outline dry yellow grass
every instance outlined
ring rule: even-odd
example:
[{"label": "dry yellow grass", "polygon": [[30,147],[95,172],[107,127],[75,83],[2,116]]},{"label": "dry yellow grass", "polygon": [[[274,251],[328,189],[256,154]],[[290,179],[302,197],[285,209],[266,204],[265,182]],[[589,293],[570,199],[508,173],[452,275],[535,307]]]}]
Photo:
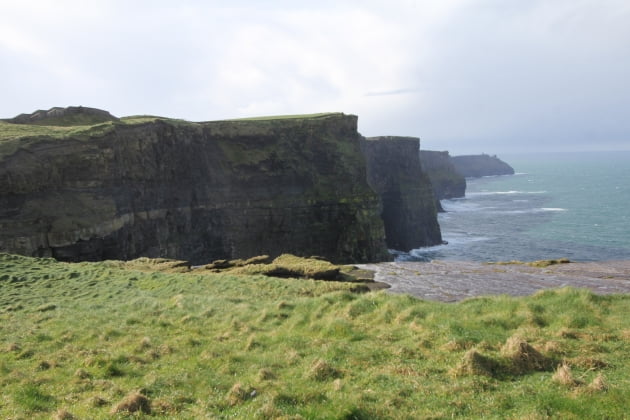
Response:
[{"label": "dry yellow grass", "polygon": [[135,391],[126,396],[123,400],[113,407],[110,413],[112,414],[125,413],[138,413],[151,414],[151,403],[149,399],[144,395],[139,392]]},{"label": "dry yellow grass", "polygon": [[533,371],[542,371],[550,369],[551,365],[551,360],[534,348],[523,339],[517,335],[516,335],[509,338],[501,348],[501,354],[505,357],[509,359],[511,368],[517,373],[521,374]]},{"label": "dry yellow grass", "polygon": [[552,377],[553,381],[562,385],[570,387],[576,386],[581,383],[573,377],[572,371],[568,364],[563,363],[558,366],[555,372]]}]

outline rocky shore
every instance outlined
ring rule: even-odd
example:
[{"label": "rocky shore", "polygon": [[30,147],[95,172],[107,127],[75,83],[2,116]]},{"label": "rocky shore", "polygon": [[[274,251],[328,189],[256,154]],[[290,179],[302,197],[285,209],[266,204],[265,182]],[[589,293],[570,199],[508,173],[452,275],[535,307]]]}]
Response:
[{"label": "rocky shore", "polygon": [[467,298],[491,295],[527,296],[542,290],[563,287],[587,288],[598,294],[630,293],[630,260],[618,261],[586,262],[553,265],[542,268],[519,264],[498,265],[476,262],[452,261],[442,261],[436,260],[429,263],[423,262],[394,262],[362,265],[361,268],[375,270],[375,281],[391,284],[390,292],[409,294],[423,299],[447,302],[461,301]]}]

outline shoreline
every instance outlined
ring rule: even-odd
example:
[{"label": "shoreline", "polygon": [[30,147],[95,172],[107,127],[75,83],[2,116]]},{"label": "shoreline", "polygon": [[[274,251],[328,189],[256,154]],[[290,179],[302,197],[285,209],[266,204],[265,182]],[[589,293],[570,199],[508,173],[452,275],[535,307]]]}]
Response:
[{"label": "shoreline", "polygon": [[391,262],[357,265],[358,267],[375,271],[374,282],[390,284],[389,292],[407,294],[423,299],[445,302],[456,302],[469,298],[493,295],[528,296],[542,290],[565,287],[586,288],[597,294],[630,293],[630,260],[620,260],[589,262],[575,262],[553,265],[542,268],[516,264],[490,264],[482,262],[442,260],[434,260],[430,262]]}]

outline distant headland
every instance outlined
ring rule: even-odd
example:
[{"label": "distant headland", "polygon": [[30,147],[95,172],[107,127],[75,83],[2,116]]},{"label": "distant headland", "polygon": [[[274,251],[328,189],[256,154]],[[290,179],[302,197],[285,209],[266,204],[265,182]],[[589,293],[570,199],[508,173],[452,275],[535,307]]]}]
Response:
[{"label": "distant headland", "polygon": [[497,157],[496,155],[492,156],[485,154],[480,155],[470,155],[454,156],[450,159],[455,168],[456,172],[465,177],[477,177],[503,175],[514,175],[514,169],[508,164]]},{"label": "distant headland", "polygon": [[437,207],[441,210],[440,200],[465,197],[466,188],[466,178],[514,174],[514,169],[508,164],[497,157],[485,154],[475,155],[450,156],[449,151],[439,151],[419,150],[421,166],[428,176],[433,188]]}]

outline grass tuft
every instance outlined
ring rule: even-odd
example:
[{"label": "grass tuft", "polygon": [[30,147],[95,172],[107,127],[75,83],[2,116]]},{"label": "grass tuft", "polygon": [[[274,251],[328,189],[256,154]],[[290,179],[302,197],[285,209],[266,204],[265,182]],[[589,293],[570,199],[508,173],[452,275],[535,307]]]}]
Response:
[{"label": "grass tuft", "polygon": [[276,376],[272,370],[267,368],[263,368],[259,370],[258,375],[259,380],[263,381],[267,381],[271,380],[276,379]]},{"label": "grass tuft", "polygon": [[517,374],[523,374],[534,371],[545,371],[550,369],[553,364],[552,360],[543,355],[520,337],[516,335],[509,338],[501,348],[501,354],[509,360],[512,371]]},{"label": "grass tuft", "polygon": [[234,406],[242,403],[256,396],[256,391],[250,388],[244,386],[240,383],[235,383],[230,389],[226,397],[226,401],[230,406]]},{"label": "grass tuft", "polygon": [[564,363],[558,366],[555,372],[552,377],[552,380],[557,383],[569,387],[573,387],[579,385],[580,381],[576,380],[573,375],[571,369],[568,364]]},{"label": "grass tuft", "polygon": [[482,355],[474,349],[469,349],[464,355],[460,363],[450,372],[455,376],[478,375],[492,377],[498,372],[500,366],[498,362],[489,357]]},{"label": "grass tuft", "polygon": [[600,359],[594,357],[584,356],[578,356],[573,358],[569,358],[567,361],[569,365],[578,367],[585,370],[600,370],[609,367],[608,363]]},{"label": "grass tuft", "polygon": [[52,419],[55,420],[73,420],[77,418],[68,411],[64,409],[60,409],[53,415]]},{"label": "grass tuft", "polygon": [[79,379],[88,379],[92,377],[92,375],[87,371],[84,369],[80,368],[75,371],[74,376]]},{"label": "grass tuft", "polygon": [[138,413],[151,414],[151,401],[144,395],[136,391],[134,391],[126,396],[124,399],[111,409],[110,414],[128,413]]},{"label": "grass tuft", "polygon": [[313,379],[319,381],[324,381],[341,377],[342,373],[325,360],[321,359],[317,359],[312,365],[308,372],[308,378]]},{"label": "grass tuft", "polygon": [[603,375],[599,373],[588,386],[587,389],[590,393],[604,392],[608,391],[609,387],[609,386]]}]

